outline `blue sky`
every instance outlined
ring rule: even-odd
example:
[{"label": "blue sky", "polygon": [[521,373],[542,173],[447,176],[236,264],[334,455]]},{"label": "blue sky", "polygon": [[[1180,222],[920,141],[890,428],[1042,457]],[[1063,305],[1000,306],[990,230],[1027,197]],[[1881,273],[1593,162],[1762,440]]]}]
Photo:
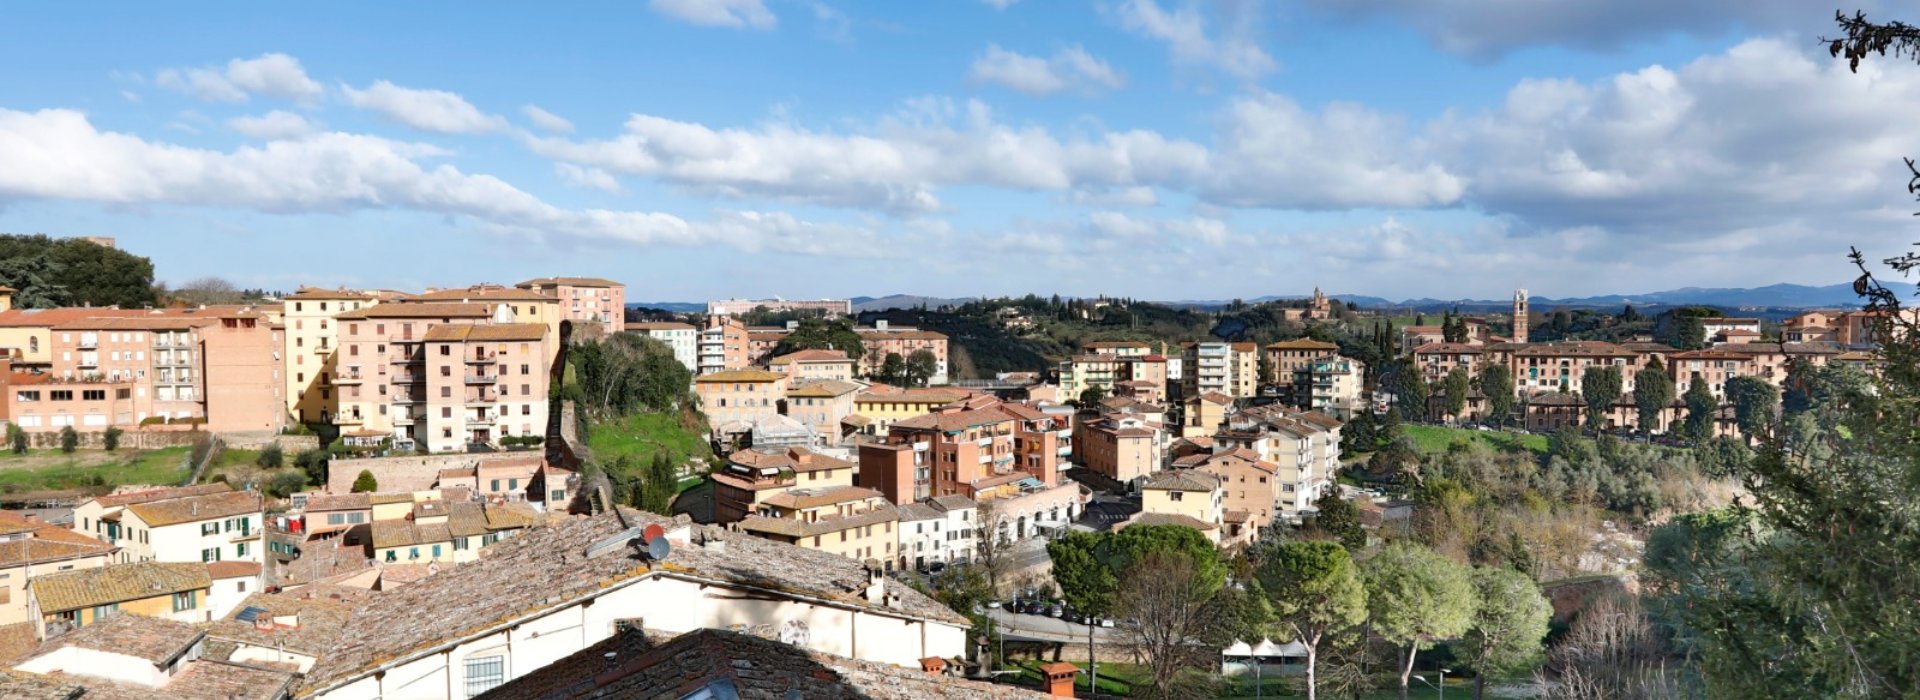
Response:
[{"label": "blue sky", "polygon": [[[1833,11],[1786,0],[1476,0],[928,0],[640,0],[524,10],[459,2],[280,7],[245,3],[197,14],[145,3],[10,6],[0,44],[0,231],[114,236],[175,284],[207,275],[279,290],[306,284],[422,288],[573,273],[622,279],[632,300],[697,300],[722,296],[1106,294],[1162,299],[1247,297],[1324,290],[1395,297],[1501,297],[1516,286],[1549,296],[1846,280],[1846,246],[1892,254],[1916,238],[1900,155],[1920,155],[1920,69],[1885,60],[1851,75],[1816,44]],[[1920,3],[1879,0],[1867,11],[1920,20]]]}]

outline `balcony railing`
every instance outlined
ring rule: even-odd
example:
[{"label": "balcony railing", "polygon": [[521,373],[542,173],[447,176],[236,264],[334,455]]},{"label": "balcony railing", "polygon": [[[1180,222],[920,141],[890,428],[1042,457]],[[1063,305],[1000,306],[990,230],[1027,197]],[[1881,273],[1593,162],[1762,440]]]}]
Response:
[{"label": "balcony railing", "polygon": [[470,416],[466,418],[465,424],[469,428],[491,428],[495,423],[495,418],[488,416],[478,417]]},{"label": "balcony railing", "polygon": [[416,420],[413,416],[405,415],[397,415],[392,418],[392,424],[396,426],[411,426],[415,424]]},{"label": "balcony railing", "polygon": [[99,346],[98,338],[88,339],[83,337],[77,344],[78,349],[85,350],[97,349]]},{"label": "balcony railing", "polygon": [[467,375],[465,378],[465,383],[470,384],[496,384],[498,380],[497,376],[483,375]]},{"label": "balcony railing", "polygon": [[469,356],[464,360],[468,364],[491,364],[497,361],[497,353],[485,353],[487,354],[476,356]]},{"label": "balcony railing", "polygon": [[425,383],[426,377],[418,375],[395,374],[391,376],[390,382],[394,384],[416,384]]},{"label": "balcony railing", "polygon": [[360,384],[363,380],[362,374],[354,373],[344,373],[334,375],[333,384]]},{"label": "balcony railing", "polygon": [[391,364],[403,365],[416,364],[424,364],[424,356],[420,355],[404,355],[390,359]]}]

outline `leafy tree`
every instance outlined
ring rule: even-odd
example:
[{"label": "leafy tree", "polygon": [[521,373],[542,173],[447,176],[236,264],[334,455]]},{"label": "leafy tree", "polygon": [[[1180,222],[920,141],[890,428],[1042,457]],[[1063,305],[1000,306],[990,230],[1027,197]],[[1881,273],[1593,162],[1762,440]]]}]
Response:
[{"label": "leafy tree", "polygon": [[1106,391],[1103,387],[1095,385],[1088,387],[1082,391],[1078,398],[1078,406],[1082,408],[1090,408],[1099,404],[1106,397]]},{"label": "leafy tree", "polygon": [[1648,366],[1637,374],[1634,392],[1638,425],[1641,430],[1650,434],[1664,429],[1661,418],[1664,412],[1673,400],[1674,386],[1659,358],[1654,356],[1649,362]]},{"label": "leafy tree", "polygon": [[938,371],[938,361],[933,353],[924,349],[912,351],[906,359],[906,374],[909,384],[915,386],[925,386]]},{"label": "leafy tree", "polygon": [[1676,315],[1672,321],[1672,340],[1674,345],[1684,350],[1698,350],[1706,347],[1706,340],[1704,323],[1700,318],[1691,314],[1682,313]]},{"label": "leafy tree", "polygon": [[1780,392],[1776,387],[1758,378],[1743,376],[1728,379],[1725,389],[1729,400],[1733,407],[1736,421],[1742,432],[1749,440],[1760,439],[1770,434],[1772,425],[1776,418],[1780,403]]},{"label": "leafy tree", "polygon": [[1468,569],[1422,546],[1396,542],[1365,563],[1364,569],[1368,606],[1374,632],[1384,639],[1403,648],[1403,664],[1400,670],[1400,693],[1405,697],[1418,650],[1431,647],[1436,641],[1459,636],[1470,627],[1475,606],[1474,591]]},{"label": "leafy tree", "polygon": [[116,426],[110,426],[103,432],[103,446],[106,451],[110,452],[117,451],[119,443],[124,431]]},{"label": "leafy tree", "polygon": [[1446,412],[1449,417],[1457,417],[1464,411],[1470,386],[1470,378],[1465,368],[1456,366],[1447,374],[1442,383]]},{"label": "leafy tree", "polygon": [[1105,536],[1088,532],[1072,531],[1066,536],[1048,543],[1047,549],[1052,562],[1052,576],[1067,604],[1085,614],[1103,616],[1111,612],[1114,592],[1118,584],[1115,568],[1106,561]]},{"label": "leafy tree", "polygon": [[1224,618],[1220,593],[1222,579],[1212,574],[1219,564],[1200,561],[1194,553],[1177,549],[1157,549],[1146,552],[1126,568],[1114,595],[1114,610],[1127,620],[1123,634],[1148,667],[1151,686],[1159,695],[1172,697],[1181,671],[1211,666],[1216,650],[1192,642],[1212,636]]},{"label": "leafy tree", "polygon": [[283,449],[278,442],[273,442],[264,447],[255,460],[257,465],[266,469],[276,469],[282,466],[285,458]]},{"label": "leafy tree", "polygon": [[1623,389],[1622,373],[1618,367],[1611,366],[1587,367],[1582,378],[1582,394],[1587,408],[1586,421],[1589,428],[1596,430],[1602,429],[1606,417],[1615,401],[1621,396]]},{"label": "leafy tree", "polygon": [[621,333],[570,344],[568,355],[577,383],[575,398],[584,411],[596,416],[617,417],[645,411],[671,411],[686,405],[690,401],[691,372],[672,355],[671,349],[659,340],[635,334]]},{"label": "leafy tree", "polygon": [[1515,406],[1515,387],[1511,369],[1503,363],[1491,362],[1483,364],[1481,371],[1481,390],[1487,396],[1489,417],[1496,426],[1503,426],[1511,419]]},{"label": "leafy tree", "polygon": [[1705,380],[1696,372],[1683,398],[1688,411],[1685,420],[1685,431],[1688,439],[1697,442],[1705,441],[1714,435],[1719,403],[1707,387]]},{"label": "leafy tree", "polygon": [[24,454],[28,451],[29,441],[27,433],[16,424],[8,423],[6,431],[10,450],[15,454]]},{"label": "leafy tree", "polygon": [[1630,303],[1624,306],[1619,319],[1624,323],[1632,323],[1637,322],[1641,319],[1641,315]]},{"label": "leafy tree", "polygon": [[307,476],[310,483],[321,484],[327,483],[328,470],[330,455],[325,449],[317,448],[300,451],[294,458],[294,465],[303,471]]},{"label": "leafy tree", "polygon": [[1475,699],[1483,698],[1487,676],[1526,670],[1537,666],[1543,655],[1542,641],[1547,634],[1552,608],[1535,582],[1527,575],[1511,569],[1487,567],[1473,569],[1472,581],[1478,601],[1471,622],[1456,652],[1475,673]]},{"label": "leafy tree", "polygon": [[1405,418],[1416,421],[1424,420],[1427,416],[1429,399],[1429,388],[1425,379],[1417,375],[1406,378],[1403,382],[1403,390],[1397,397],[1396,404]]},{"label": "leafy tree", "polygon": [[906,365],[904,359],[899,353],[889,352],[884,358],[877,378],[880,382],[888,384],[902,384],[905,380]]},{"label": "leafy tree", "polygon": [[65,305],[120,306],[128,309],[155,305],[153,267],[148,259],[78,238],[53,238],[43,235],[0,235],[0,283],[21,290],[17,298],[22,306],[37,307]]},{"label": "leafy tree", "polygon": [[865,352],[864,342],[847,320],[805,319],[799,321],[795,329],[782,339],[772,352],[779,355],[806,349],[825,349],[838,350],[846,354],[848,358],[858,362]]},{"label": "leafy tree", "polygon": [[77,447],[79,439],[77,433],[71,425],[62,427],[58,437],[60,450],[64,453],[73,453]]},{"label": "leafy tree", "polygon": [[1256,577],[1270,596],[1274,612],[1284,630],[1300,641],[1307,649],[1306,676],[1307,697],[1312,700],[1317,692],[1317,662],[1322,643],[1329,635],[1359,624],[1367,615],[1366,591],[1360,575],[1347,550],[1332,542],[1296,541],[1270,548],[1263,555]]},{"label": "leafy tree", "polygon": [[363,470],[358,474],[351,487],[351,492],[356,493],[370,493],[378,491],[378,482],[372,473],[368,470]]},{"label": "leafy tree", "polygon": [[285,470],[273,474],[263,487],[263,491],[271,498],[284,498],[305,489],[308,483],[305,473],[294,470]]},{"label": "leafy tree", "polygon": [[1313,521],[1316,528],[1331,535],[1349,551],[1357,552],[1366,547],[1368,536],[1360,521],[1358,507],[1341,496],[1338,487],[1328,489],[1314,502],[1317,513]]}]

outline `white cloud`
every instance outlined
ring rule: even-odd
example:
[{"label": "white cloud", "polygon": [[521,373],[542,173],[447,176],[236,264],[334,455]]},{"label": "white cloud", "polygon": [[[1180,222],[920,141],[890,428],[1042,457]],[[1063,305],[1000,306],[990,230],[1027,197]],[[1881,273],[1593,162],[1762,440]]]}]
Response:
[{"label": "white cloud", "polygon": [[[1134,33],[1165,43],[1175,63],[1214,67],[1232,76],[1245,80],[1254,80],[1277,69],[1278,62],[1259,45],[1257,34],[1259,23],[1258,3],[1245,0],[1204,4],[1199,0],[1180,0],[1184,4],[1174,9],[1163,8],[1157,0],[1125,0],[1112,10],[1124,28]],[[1219,31],[1214,32],[1204,11],[1208,8],[1218,9]]]},{"label": "white cloud", "polygon": [[981,1],[997,10],[1004,10],[1020,1],[1018,0],[983,0]]},{"label": "white cloud", "polygon": [[223,68],[162,69],[155,76],[155,83],[162,87],[187,92],[205,101],[224,102],[245,102],[251,94],[271,96],[311,105],[322,97],[324,89],[320,84],[308,77],[298,60],[285,54],[270,53],[251,59],[233,59]]},{"label": "white cloud", "polygon": [[342,84],[342,92],[352,106],[374,111],[391,121],[423,131],[447,134],[464,133],[478,133],[504,130],[508,124],[502,117],[486,114],[455,93],[441,90],[406,88],[381,79],[363,90]]},{"label": "white cloud", "polygon": [[314,130],[314,126],[300,115],[280,110],[274,110],[263,115],[238,117],[228,120],[227,125],[236,131],[252,137],[272,140],[294,138],[307,135]]},{"label": "white cloud", "polygon": [[465,173],[451,165],[423,166],[420,159],[447,155],[440,148],[336,131],[296,141],[277,141],[223,152],[149,141],[134,135],[96,130],[84,114],[69,110],[16,111],[0,109],[0,200],[69,200],[116,204],[166,204],[231,208],[277,214],[344,213],[358,210],[401,209],[468,218],[498,232],[534,236],[606,240],[639,244],[724,245],[748,251],[867,254],[878,247],[868,230],[838,225],[809,223],[779,212],[717,211],[706,221],[689,221],[667,213],[558,208],[493,176]]},{"label": "white cloud", "polygon": [[1313,114],[1287,98],[1272,93],[1257,93],[1231,101],[1213,148],[1217,156],[1200,192],[1207,201],[1242,207],[1301,209],[1340,209],[1360,207],[1419,208],[1450,205],[1460,198],[1466,184],[1443,164],[1421,155],[1422,147],[1410,141],[1400,120],[1356,104],[1336,102]]},{"label": "white cloud", "polygon": [[765,5],[763,0],[650,0],[649,6],[656,12],[696,25],[733,28],[772,29],[777,23],[776,17]]},{"label": "white cloud", "polygon": [[522,114],[538,128],[551,133],[564,134],[572,133],[575,129],[574,124],[568,120],[534,105],[529,104],[522,107]]},{"label": "white cloud", "polygon": [[[1309,0],[1309,4],[1337,15],[1360,18],[1388,17],[1400,20],[1413,30],[1426,34],[1434,46],[1449,52],[1478,57],[1493,57],[1524,46],[1560,45],[1603,51],[1638,42],[1653,42],[1679,33],[1706,39],[1719,39],[1735,31],[1766,32],[1786,30],[1802,34],[1830,26],[1832,7],[1795,0],[1603,0]],[[1885,3],[1872,0],[1847,4],[1848,10],[1862,9],[1873,15]]]},{"label": "white cloud", "polygon": [[1086,92],[1093,92],[1103,89],[1117,89],[1125,86],[1125,78],[1105,62],[1093,56],[1077,45],[1057,51],[1051,59],[1029,56],[1006,50],[997,45],[991,45],[971,65],[968,78],[976,83],[996,84],[1030,95],[1041,96],[1057,93],[1077,87]]},{"label": "white cloud", "polygon": [[555,173],[572,186],[603,191],[610,193],[618,193],[621,189],[619,182],[612,174],[598,168],[585,168],[568,163],[555,163]]}]

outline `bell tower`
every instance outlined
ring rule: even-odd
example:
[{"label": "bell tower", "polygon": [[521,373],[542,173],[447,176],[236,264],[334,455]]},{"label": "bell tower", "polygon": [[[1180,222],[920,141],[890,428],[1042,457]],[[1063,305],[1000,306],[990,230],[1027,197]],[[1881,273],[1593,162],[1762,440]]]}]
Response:
[{"label": "bell tower", "polygon": [[1516,289],[1512,305],[1512,312],[1513,342],[1520,343],[1528,342],[1529,332],[1529,299],[1527,289]]}]

